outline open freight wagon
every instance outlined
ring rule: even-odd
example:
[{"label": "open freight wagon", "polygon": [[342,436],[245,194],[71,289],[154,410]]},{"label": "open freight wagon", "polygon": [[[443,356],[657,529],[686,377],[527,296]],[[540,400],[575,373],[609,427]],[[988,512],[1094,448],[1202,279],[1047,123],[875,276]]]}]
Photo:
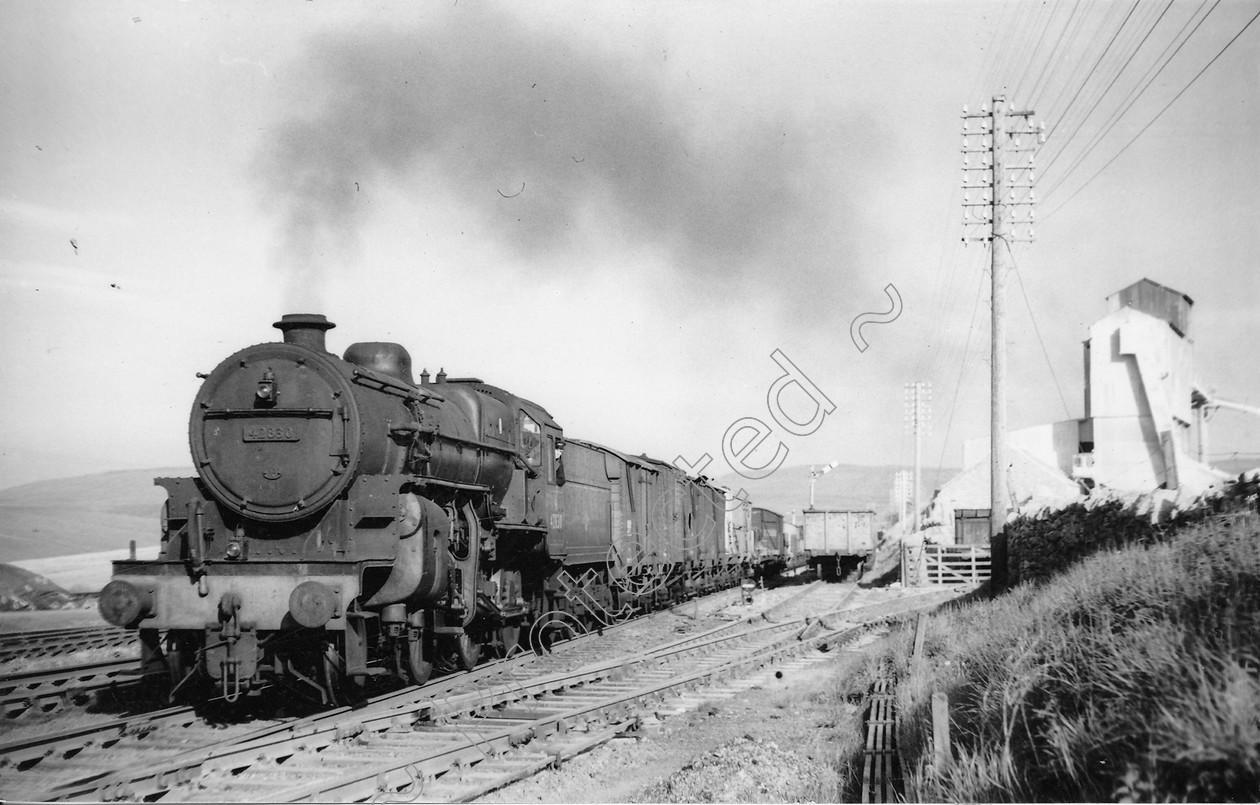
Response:
[{"label": "open freight wagon", "polygon": [[856,569],[860,569],[867,558],[872,555],[876,546],[875,513],[869,510],[833,510],[805,509],[804,517],[802,546],[806,555],[809,568],[825,579],[841,577]]}]

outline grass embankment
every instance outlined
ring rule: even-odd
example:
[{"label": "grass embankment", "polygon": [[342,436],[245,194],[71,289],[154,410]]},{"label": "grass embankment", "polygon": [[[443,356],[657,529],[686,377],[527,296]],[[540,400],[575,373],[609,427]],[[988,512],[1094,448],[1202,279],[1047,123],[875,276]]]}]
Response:
[{"label": "grass embankment", "polygon": [[[1161,542],[1092,556],[1041,585],[1023,585],[996,599],[972,603],[932,616],[922,657],[902,673],[899,688],[900,736],[908,786],[920,801],[1260,801],[1260,517],[1253,513],[1208,521],[1183,529]],[[936,689],[948,694],[954,759],[945,769],[932,769],[931,696]],[[913,628],[892,637],[883,654],[884,663],[910,656]]]}]

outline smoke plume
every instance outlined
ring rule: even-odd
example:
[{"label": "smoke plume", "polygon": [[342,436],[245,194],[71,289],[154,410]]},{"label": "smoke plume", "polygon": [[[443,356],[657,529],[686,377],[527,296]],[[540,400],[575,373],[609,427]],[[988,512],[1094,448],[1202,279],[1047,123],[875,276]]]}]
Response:
[{"label": "smoke plume", "polygon": [[793,300],[810,307],[845,270],[854,209],[836,178],[856,176],[835,154],[857,127],[832,122],[828,131],[811,131],[775,110],[735,108],[717,113],[703,108],[704,94],[656,64],[616,55],[572,37],[529,30],[506,12],[460,7],[444,21],[414,29],[378,28],[337,33],[315,40],[296,70],[305,76],[304,105],[285,121],[258,162],[270,206],[280,204],[283,232],[280,261],[297,289],[319,285],[320,272],[354,262],[365,207],[355,185],[384,179],[438,193],[478,215],[505,247],[544,266],[573,266],[574,260],[553,260],[583,234],[584,221],[600,220],[627,242],[662,250],[687,282],[728,283],[736,290],[768,291],[779,300],[795,283],[808,282]]}]

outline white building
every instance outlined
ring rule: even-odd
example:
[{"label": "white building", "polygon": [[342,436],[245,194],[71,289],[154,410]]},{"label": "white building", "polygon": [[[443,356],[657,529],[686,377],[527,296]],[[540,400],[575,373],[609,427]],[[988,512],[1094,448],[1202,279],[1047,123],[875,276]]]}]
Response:
[{"label": "white building", "polygon": [[[1145,278],[1107,297],[1108,314],[1091,326],[1088,340],[1084,342],[1085,417],[1019,429],[1008,433],[1008,444],[1032,458],[1090,486],[1099,486],[1125,493],[1149,493],[1159,489],[1174,491],[1179,498],[1191,498],[1226,476],[1196,461],[1200,436],[1195,433],[1193,343],[1189,336],[1192,301],[1188,296]],[[969,439],[964,446],[965,469],[989,460],[989,438]]]}]

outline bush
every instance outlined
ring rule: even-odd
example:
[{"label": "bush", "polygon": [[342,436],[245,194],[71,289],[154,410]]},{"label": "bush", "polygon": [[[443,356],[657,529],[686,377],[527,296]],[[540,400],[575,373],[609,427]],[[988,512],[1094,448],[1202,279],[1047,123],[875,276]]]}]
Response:
[{"label": "bush", "polygon": [[1075,503],[1040,519],[1022,516],[1006,526],[1009,584],[1014,585],[1022,582],[1039,583],[1051,578],[1087,556],[1129,545],[1150,545],[1162,538],[1162,530],[1152,526],[1147,518],[1133,514],[1119,501],[1110,501],[1091,508]]},{"label": "bush", "polygon": [[1022,582],[1042,583],[1088,556],[1133,545],[1151,545],[1164,540],[1177,531],[1223,515],[1237,517],[1260,511],[1260,474],[1249,477],[1244,474],[1196,503],[1194,508],[1176,514],[1174,522],[1166,526],[1153,525],[1148,518],[1133,511],[1131,505],[1119,500],[1108,500],[1089,508],[1082,504],[1074,504],[1047,514],[1021,516],[1007,525],[1004,533],[1006,562],[1005,586],[1009,588]]}]

